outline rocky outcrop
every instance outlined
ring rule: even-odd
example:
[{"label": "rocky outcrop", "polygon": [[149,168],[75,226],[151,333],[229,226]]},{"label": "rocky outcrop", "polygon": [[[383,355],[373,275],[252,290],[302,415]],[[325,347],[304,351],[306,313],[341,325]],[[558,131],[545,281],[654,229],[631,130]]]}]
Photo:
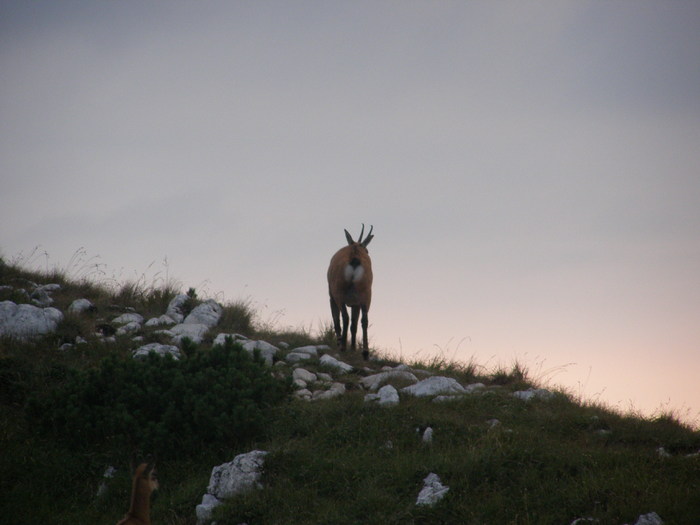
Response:
[{"label": "rocky outcrop", "polygon": [[40,307],[28,304],[17,304],[11,301],[2,301],[0,304],[0,336],[3,336],[20,339],[29,339],[52,333],[57,329],[59,324],[63,319],[63,315],[58,309],[51,307]]},{"label": "rocky outcrop", "polygon": [[211,518],[213,510],[225,500],[248,491],[262,488],[260,481],[265,456],[268,452],[259,450],[255,450],[248,453],[236,456],[231,462],[216,466],[212,470],[207,492],[202,499],[202,503],[196,507],[195,511],[199,525],[209,522]]}]

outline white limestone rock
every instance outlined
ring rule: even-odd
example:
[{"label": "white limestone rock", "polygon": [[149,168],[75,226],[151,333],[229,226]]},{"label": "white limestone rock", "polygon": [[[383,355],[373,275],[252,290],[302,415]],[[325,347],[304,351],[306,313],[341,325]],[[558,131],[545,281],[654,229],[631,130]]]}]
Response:
[{"label": "white limestone rock", "polygon": [[214,300],[210,299],[195,307],[182,323],[186,324],[203,324],[210,328],[217,325],[223,313],[223,307]]},{"label": "white limestone rock", "polygon": [[320,359],[320,363],[342,373],[348,373],[354,371],[352,366],[337,359],[328,354],[324,354]]},{"label": "white limestone rock", "polygon": [[454,378],[450,378],[441,376],[433,376],[425,379],[413,385],[401,389],[401,392],[418,397],[424,397],[442,395],[447,395],[466,394],[465,388],[457,382]]},{"label": "white limestone rock", "polygon": [[225,345],[226,338],[229,337],[235,342],[239,342],[248,341],[248,338],[242,335],[235,333],[232,334],[228,333],[219,333],[215,338],[212,345],[218,345],[222,346]]},{"label": "white limestone rock", "polygon": [[268,453],[267,451],[255,450],[250,452],[236,456],[233,461],[216,466],[212,470],[207,492],[220,500],[226,499],[238,494],[242,494],[251,490],[261,488],[260,479],[264,462],[264,458]]},{"label": "white limestone rock", "polygon": [[169,316],[165,314],[160,316],[149,319],[145,324],[146,327],[153,327],[167,325],[173,325],[177,322]]},{"label": "white limestone rock", "polygon": [[294,352],[290,352],[285,356],[285,360],[289,363],[293,364],[294,363],[298,363],[304,361],[308,361],[314,357],[310,354],[306,353]]},{"label": "white limestone rock", "polygon": [[518,399],[528,402],[534,400],[548,400],[554,397],[554,395],[551,391],[544,389],[539,389],[531,388],[525,391],[515,391],[512,395]]},{"label": "white limestone rock", "polygon": [[433,506],[442,499],[443,499],[449,490],[449,487],[442,484],[438,475],[434,473],[430,473],[424,480],[424,486],[417,497],[416,504],[418,506]]},{"label": "white limestone rock", "polygon": [[305,388],[295,391],[293,395],[299,399],[307,400],[311,400],[311,399],[313,395],[311,391]]},{"label": "white limestone rock", "polygon": [[663,525],[663,521],[659,515],[655,512],[651,512],[651,513],[640,515],[634,525]]},{"label": "white limestone rock", "polygon": [[[116,335],[118,336],[131,335],[137,333],[141,328],[141,323],[134,321],[132,321],[125,324],[118,329],[117,328]],[[132,313],[128,315],[133,315]]]},{"label": "white limestone rock", "polygon": [[213,510],[225,500],[235,495],[245,493],[255,489],[263,488],[260,481],[265,456],[268,452],[259,450],[255,450],[248,453],[236,456],[233,461],[213,467],[206,493],[202,499],[202,503],[196,507],[197,523],[201,525],[211,520]]},{"label": "white limestone rock", "polygon": [[47,307],[51,306],[54,301],[49,294],[55,291],[60,290],[61,286],[58,284],[49,284],[45,285],[36,286],[34,290],[30,296],[34,304],[40,307]]},{"label": "white limestone rock", "polygon": [[391,385],[385,385],[376,393],[370,393],[365,395],[364,402],[377,402],[378,405],[387,407],[399,404],[399,395],[397,390]]},{"label": "white limestone rock", "polygon": [[68,311],[72,313],[82,313],[95,310],[95,307],[91,301],[87,299],[83,298],[84,299],[77,299],[72,302],[68,308]]},{"label": "white limestone rock", "polygon": [[311,357],[318,357],[318,351],[316,345],[309,345],[295,348],[290,352],[301,354],[305,354]]},{"label": "white limestone rock", "polygon": [[185,305],[190,298],[185,294],[179,294],[173,298],[170,302],[166,311],[166,314],[176,322],[178,323],[182,323],[185,317]]},{"label": "white limestone rock", "polygon": [[124,325],[131,323],[136,323],[140,325],[144,323],[144,318],[140,314],[134,313],[125,313],[112,320],[112,323]]},{"label": "white limestone rock", "polygon": [[134,352],[133,357],[136,358],[145,358],[149,353],[153,352],[163,357],[166,355],[171,355],[174,359],[179,360],[181,357],[180,349],[176,346],[172,345],[165,345],[157,343],[152,343],[140,347]]},{"label": "white limestone rock", "polygon": [[312,383],[317,381],[318,379],[317,375],[302,368],[298,368],[293,371],[292,376],[293,380],[300,380],[306,383]]},{"label": "white limestone rock", "polygon": [[314,392],[312,398],[314,400],[321,400],[330,399],[341,396],[346,392],[346,388],[344,384],[336,382],[332,384],[328,390],[319,390]]},{"label": "white limestone rock", "polygon": [[194,343],[198,344],[202,342],[206,333],[209,331],[209,327],[203,324],[179,324],[169,329],[174,334],[173,341],[179,344],[183,339],[188,338]]},{"label": "white limestone rock", "polygon": [[243,348],[247,351],[252,354],[257,350],[259,350],[261,356],[265,361],[268,365],[272,365],[274,358],[279,350],[277,347],[263,340],[257,341],[250,340],[243,343]]},{"label": "white limestone rock", "polygon": [[197,519],[197,525],[203,525],[211,520],[214,509],[223,503],[221,500],[210,494],[203,494],[202,503],[196,506],[195,512]]},{"label": "white limestone rock", "polygon": [[48,334],[54,332],[63,318],[63,314],[57,309],[52,307],[42,308],[33,305],[25,304],[18,305],[11,301],[2,301],[0,304],[0,336],[6,336],[19,339],[27,339]]},{"label": "white limestone rock", "polygon": [[395,379],[409,382],[414,384],[418,382],[418,378],[412,373],[404,369],[400,370],[392,369],[362,378],[359,383],[365,388],[372,392],[376,391],[383,384],[390,380]]}]

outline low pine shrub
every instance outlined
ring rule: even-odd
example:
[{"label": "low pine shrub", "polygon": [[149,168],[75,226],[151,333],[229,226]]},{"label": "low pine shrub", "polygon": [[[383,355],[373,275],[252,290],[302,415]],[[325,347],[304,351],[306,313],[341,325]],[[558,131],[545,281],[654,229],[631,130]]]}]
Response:
[{"label": "low pine shrub", "polygon": [[111,356],[103,360],[99,367],[84,371],[73,370],[62,386],[30,401],[30,413],[43,430],[73,448],[81,449],[96,445],[121,449],[139,449],[157,452],[160,458],[181,457],[209,450],[215,453],[247,442],[255,438],[264,428],[268,409],[285,401],[291,390],[290,383],[274,379],[260,357],[251,355],[229,339],[224,345],[216,346],[208,351],[196,352],[188,358],[178,361],[169,356],[161,357],[152,353],[144,361]]}]

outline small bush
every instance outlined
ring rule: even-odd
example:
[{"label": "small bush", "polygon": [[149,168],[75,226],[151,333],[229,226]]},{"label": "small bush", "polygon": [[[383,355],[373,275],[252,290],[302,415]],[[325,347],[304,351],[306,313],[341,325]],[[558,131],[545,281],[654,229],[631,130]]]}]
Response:
[{"label": "small bush", "polygon": [[63,386],[43,397],[33,399],[29,406],[31,414],[42,428],[69,446],[79,449],[94,445],[155,451],[161,457],[176,457],[199,452],[205,447],[213,451],[225,450],[253,439],[265,426],[267,409],[284,401],[290,392],[290,385],[273,378],[260,357],[252,357],[238,345],[228,340],[224,346],[217,346],[206,352],[199,352],[181,361],[152,354],[142,361],[111,356],[105,359],[97,369],[83,371],[73,371]]}]

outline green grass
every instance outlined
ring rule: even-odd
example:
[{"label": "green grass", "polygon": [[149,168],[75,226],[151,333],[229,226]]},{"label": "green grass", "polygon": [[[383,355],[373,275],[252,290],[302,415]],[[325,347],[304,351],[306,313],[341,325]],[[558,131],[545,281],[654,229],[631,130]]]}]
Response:
[{"label": "green grass", "polygon": [[[399,406],[386,408],[365,404],[358,380],[366,371],[340,378],[349,387],[346,396],[322,402],[292,401],[272,410],[268,426],[241,443],[209,448],[205,442],[179,456],[163,459],[158,465],[161,488],[151,510],[154,524],[195,525],[194,510],[206,489],[212,467],[254,448],[268,450],[263,477],[264,489],[233,498],[216,511],[219,524],[543,524],[568,524],[580,517],[598,518],[600,524],[634,523],[638,515],[655,511],[669,524],[695,524],[700,513],[700,457],[687,457],[700,449],[700,433],[668,413],[652,418],[614,410],[560,391],[551,400],[526,403],[512,397],[512,391],[541,385],[521,363],[488,370],[473,361],[462,363],[441,354],[409,362],[410,366],[457,378],[461,383],[484,382],[490,392],[443,404],[403,397]],[[98,369],[107,357],[129,359],[132,344],[127,338],[108,345],[94,335],[95,327],[130,306],[146,317],[161,315],[179,289],[170,279],[104,285],[83,277],[73,278],[65,271],[38,271],[0,262],[0,285],[20,286],[22,282],[59,283],[63,288],[52,296],[63,311],[75,298],[87,297],[97,306],[97,312],[67,316],[55,335],[28,344],[0,338],[0,512],[5,523],[37,524],[114,523],[127,511],[130,488],[128,465],[132,451],[112,447],[107,443],[71,448],[39,430],[27,412],[29,397],[45,395],[66,380],[72,370]],[[333,343],[333,332],[327,324],[315,332],[308,328],[278,330],[269,322],[260,322],[249,300],[227,303],[217,331],[241,334],[276,344],[284,340],[292,346]],[[451,490],[435,507],[415,507],[424,476],[434,471]],[[95,497],[104,471],[111,464],[119,470],[104,497]],[[382,354],[370,366],[375,369],[402,361]],[[61,352],[58,347],[79,335],[89,342]],[[423,444],[418,431],[430,426],[435,430],[432,444]],[[339,356],[359,369],[366,366],[358,353]],[[16,291],[5,291],[0,300],[22,300]],[[145,342],[159,339],[152,331],[145,331]],[[661,446],[673,456],[664,459],[656,451]],[[320,372],[319,363],[308,363],[307,368]],[[209,349],[206,343],[190,353]]]}]

